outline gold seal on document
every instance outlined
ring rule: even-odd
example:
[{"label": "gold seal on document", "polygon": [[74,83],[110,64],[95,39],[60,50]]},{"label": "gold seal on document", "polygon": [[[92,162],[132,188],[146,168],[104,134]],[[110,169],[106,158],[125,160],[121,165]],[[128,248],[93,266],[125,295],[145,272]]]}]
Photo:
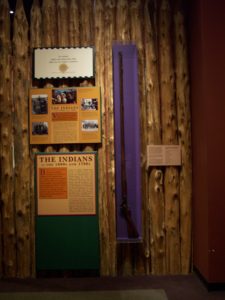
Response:
[{"label": "gold seal on document", "polygon": [[65,73],[68,69],[68,66],[64,63],[59,65],[59,69],[61,73]]}]

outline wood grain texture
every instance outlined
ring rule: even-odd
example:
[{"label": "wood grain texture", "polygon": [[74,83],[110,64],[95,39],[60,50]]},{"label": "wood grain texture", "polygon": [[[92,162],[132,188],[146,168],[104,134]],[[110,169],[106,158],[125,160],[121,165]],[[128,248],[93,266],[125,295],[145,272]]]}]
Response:
[{"label": "wood grain texture", "polygon": [[116,4],[116,39],[118,42],[122,42],[126,43],[130,41],[130,23],[129,8],[129,4],[127,0],[118,0]]},{"label": "wood grain texture", "polygon": [[[30,145],[30,200],[31,204],[30,208],[31,214],[31,224],[30,222],[31,230],[31,277],[35,277],[36,273],[35,250],[35,227],[36,205],[36,199],[34,182],[35,174],[35,153],[41,152],[41,146],[37,145]],[[33,4],[31,8],[30,17],[30,53],[32,54],[34,48],[41,47],[42,43],[42,19],[41,8],[38,0],[34,0]],[[39,87],[40,85],[39,81],[32,78],[33,59],[31,55],[30,60],[30,68],[31,72],[30,77],[31,77],[32,87]]]},{"label": "wood grain texture", "polygon": [[59,47],[68,47],[69,43],[69,24],[70,24],[68,20],[69,20],[69,14],[68,5],[66,0],[58,0],[57,3],[57,23],[58,31],[57,29],[58,37],[58,43]]},{"label": "wood grain texture", "polygon": [[181,249],[181,273],[186,274],[191,271],[191,266],[192,228],[191,220],[192,220],[192,159],[191,140],[191,124],[190,101],[190,87],[188,65],[188,56],[186,28],[185,23],[184,14],[181,9],[182,5],[181,1],[178,1],[178,6],[177,6],[174,14],[175,58],[176,82],[177,115],[178,123],[178,139],[181,146],[182,165],[180,172],[180,227]]},{"label": "wood grain texture", "polygon": [[41,8],[38,0],[34,0],[31,8],[30,17],[31,22],[30,23],[30,48],[36,48],[41,47],[42,43],[42,19]]},{"label": "wood grain texture", "polygon": [[[172,40],[171,37],[171,26],[172,22],[170,5],[168,0],[162,0],[159,12],[159,32],[160,66],[160,86],[161,108],[162,132],[162,144],[177,144],[177,117],[176,110],[175,87],[175,77],[173,65]],[[165,202],[165,217],[166,251],[166,272],[172,274],[180,273],[180,245],[179,222],[179,176],[178,169],[174,167],[168,167],[165,169],[164,180]]]},{"label": "wood grain texture", "polygon": [[42,47],[57,47],[58,45],[58,30],[60,30],[57,25],[57,12],[56,8],[57,8],[55,1],[51,0],[44,0],[42,4],[42,33],[43,31],[42,40]]},{"label": "wood grain texture", "polygon": [[[146,246],[146,251],[150,258],[147,270],[147,273],[158,274],[166,274],[165,255],[165,227],[164,210],[165,208],[163,186],[163,177],[164,175],[161,169],[157,168],[152,168],[148,170],[148,196],[145,211]],[[144,22],[145,26],[144,30],[145,34],[145,60],[146,66],[145,70],[146,96],[146,110],[147,118],[146,116],[147,126],[147,144],[161,144],[161,125],[160,110],[159,93],[160,95],[159,86],[159,61],[157,49],[157,34],[155,31],[155,20],[157,17],[157,7],[154,5],[151,6],[151,16],[149,13],[149,1],[146,0],[144,10]]]},{"label": "wood grain texture", "polygon": [[30,254],[31,250],[31,233],[30,224],[31,220],[30,211],[30,166],[29,151],[28,128],[28,101],[30,81],[30,74],[28,28],[28,24],[23,6],[23,0],[17,0],[16,11],[14,21],[13,50],[13,75],[14,79],[13,84],[13,97],[15,106],[14,119],[14,143],[15,165],[15,179],[14,177],[15,191],[16,227],[16,233],[17,265],[17,276],[22,278],[30,276],[31,258]]},{"label": "wood grain texture", "polygon": [[[42,4],[42,34],[42,47],[57,47],[58,43],[58,32],[57,15],[56,4],[54,0],[44,0]],[[50,79],[46,80],[45,79],[44,86],[46,88],[50,88],[54,87],[54,81]],[[57,150],[57,147],[50,145],[46,145],[44,151],[47,152],[53,152]]]},{"label": "wood grain texture", "polygon": [[[92,0],[80,0],[80,38],[81,46],[84,47],[89,46],[93,46],[95,37],[94,36],[94,17],[93,13],[94,9],[94,4]],[[96,148],[91,144],[87,144],[82,146],[82,151],[92,151]],[[89,86],[93,84],[91,82],[88,78],[88,80],[84,80],[81,84],[81,86]]]},{"label": "wood grain texture", "polygon": [[104,0],[96,0],[95,11],[96,18],[95,27],[95,36],[96,58],[96,85],[101,87],[102,113],[102,143],[98,149],[98,167],[99,175],[98,180],[99,188],[99,222],[100,244],[100,252],[101,258],[100,271],[102,275],[110,275],[109,259],[110,261],[109,240],[109,229],[108,214],[107,199],[108,195],[107,190],[106,165],[106,140],[107,136],[106,129],[106,107],[104,99],[104,87],[105,69],[104,65],[105,43],[105,38],[103,30],[104,28]]},{"label": "wood grain texture", "polygon": [[[69,45],[69,22],[66,20],[69,20],[69,15],[68,4],[66,0],[58,0],[57,5],[57,25],[60,30],[58,30],[58,45],[61,47],[68,47]],[[68,144],[61,144],[57,146],[57,151],[62,152],[68,152],[70,151],[69,146]],[[59,86],[60,87],[64,88],[68,87],[68,81],[64,79],[60,79]]]},{"label": "wood grain texture", "polygon": [[116,245],[116,234],[115,211],[115,182],[114,139],[114,126],[113,103],[113,81],[112,58],[112,44],[115,39],[115,28],[116,22],[115,18],[116,8],[116,2],[113,0],[106,0],[105,3],[104,30],[104,37],[105,41],[104,52],[104,95],[105,119],[105,143],[104,147],[105,157],[105,170],[107,195],[104,206],[108,216],[108,233],[105,230],[105,235],[108,235],[108,263],[110,260],[113,262],[108,265],[110,274],[115,275],[117,271],[117,265],[116,258],[117,260]]},{"label": "wood grain texture", "polygon": [[1,235],[0,244],[0,277],[15,277],[17,264],[16,261],[16,251],[15,247],[16,243],[15,217],[14,202],[14,193],[13,182],[14,178],[13,159],[13,117],[12,113],[13,109],[13,103],[11,91],[12,91],[11,54],[10,27],[10,21],[8,12],[9,10],[8,1],[5,0],[0,3],[0,50],[0,68],[1,72],[0,81],[0,137],[1,141],[0,145],[1,168],[0,172],[0,189],[1,193],[0,204],[0,237]]},{"label": "wood grain texture", "polygon": [[80,44],[80,35],[79,28],[80,24],[79,19],[80,21],[79,8],[79,3],[78,5],[79,0],[70,0],[69,5],[69,45],[72,46],[79,46]]},{"label": "wood grain texture", "polygon": [[81,46],[89,46],[93,45],[94,39],[94,23],[93,8],[93,4],[94,4],[92,0],[79,0],[80,10],[80,38]]}]

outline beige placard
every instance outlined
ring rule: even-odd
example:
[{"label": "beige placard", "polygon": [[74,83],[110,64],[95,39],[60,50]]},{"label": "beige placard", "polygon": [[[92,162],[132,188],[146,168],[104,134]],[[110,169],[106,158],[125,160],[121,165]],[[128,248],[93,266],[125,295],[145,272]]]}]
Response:
[{"label": "beige placard", "polygon": [[96,153],[87,153],[83,152],[81,153],[66,153],[60,154],[56,153],[46,154],[36,154],[36,173],[37,195],[37,215],[96,215]]},{"label": "beige placard", "polygon": [[181,150],[180,145],[147,145],[147,167],[152,166],[180,166],[181,164]]}]

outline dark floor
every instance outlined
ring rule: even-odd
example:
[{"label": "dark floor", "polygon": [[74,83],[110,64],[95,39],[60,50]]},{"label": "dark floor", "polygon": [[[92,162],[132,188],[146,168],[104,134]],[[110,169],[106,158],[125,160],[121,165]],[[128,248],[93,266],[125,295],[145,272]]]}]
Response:
[{"label": "dark floor", "polygon": [[88,277],[66,278],[44,278],[20,280],[18,279],[4,279],[0,280],[0,292],[13,292],[36,291],[40,292],[45,291],[69,291],[92,290],[109,290],[132,289],[164,289],[169,300],[206,300],[210,299],[217,300],[225,300],[225,290],[208,291],[208,290],[199,277],[194,273],[190,275],[176,276],[143,276],[121,277]]}]

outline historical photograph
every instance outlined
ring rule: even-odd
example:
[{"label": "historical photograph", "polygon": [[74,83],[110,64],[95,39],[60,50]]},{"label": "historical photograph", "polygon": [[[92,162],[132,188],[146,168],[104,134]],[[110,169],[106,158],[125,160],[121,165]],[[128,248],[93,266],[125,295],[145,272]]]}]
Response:
[{"label": "historical photograph", "polygon": [[98,102],[96,98],[85,98],[81,99],[81,110],[98,110]]},{"label": "historical photograph", "polygon": [[48,133],[48,123],[46,122],[33,122],[32,125],[32,135],[47,135]]},{"label": "historical photograph", "polygon": [[41,94],[37,95],[32,95],[32,114],[48,114],[48,95],[46,94]]},{"label": "historical photograph", "polygon": [[81,130],[84,131],[98,131],[98,120],[83,120],[81,126]]},{"label": "historical photograph", "polygon": [[77,103],[76,92],[76,90],[74,89],[53,89],[52,92],[52,104],[72,104]]}]

